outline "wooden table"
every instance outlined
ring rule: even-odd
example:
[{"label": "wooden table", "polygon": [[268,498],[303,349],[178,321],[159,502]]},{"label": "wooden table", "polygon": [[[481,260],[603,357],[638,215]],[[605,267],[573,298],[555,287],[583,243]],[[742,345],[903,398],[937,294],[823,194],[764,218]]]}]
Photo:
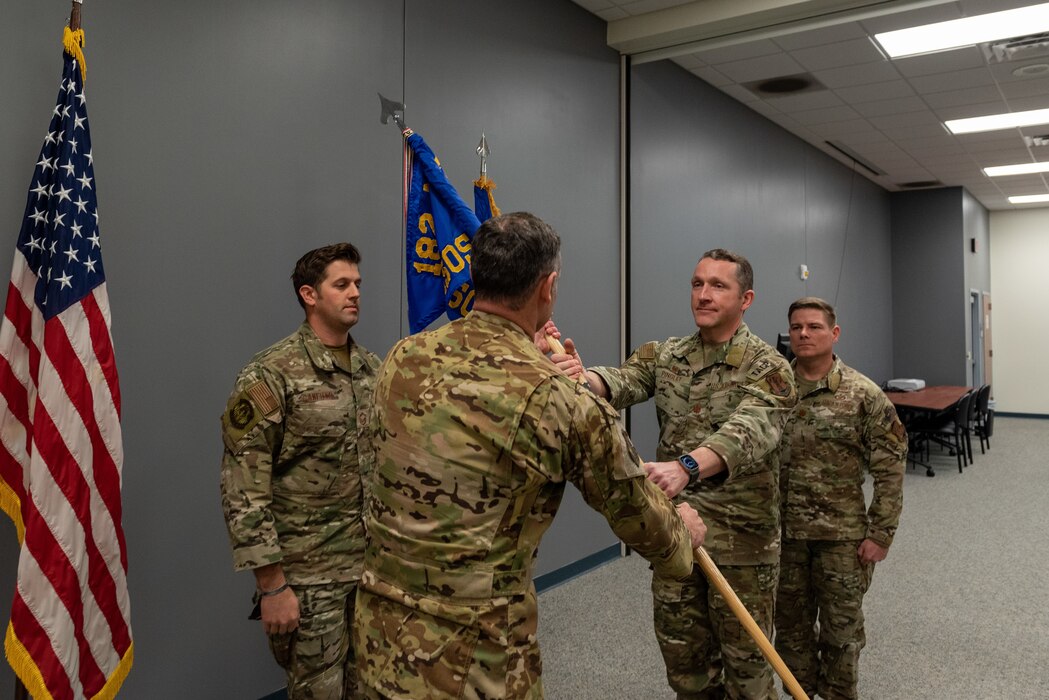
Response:
[{"label": "wooden table", "polygon": [[909,449],[908,459],[916,464],[920,464],[926,468],[926,475],[932,477],[935,473],[930,464],[920,461],[915,454],[916,446],[910,427],[915,418],[927,417],[933,414],[948,410],[972,388],[964,386],[928,386],[923,389],[909,392],[893,391],[885,392],[890,401],[899,409],[900,419],[908,429]]},{"label": "wooden table", "polygon": [[961,386],[928,386],[923,389],[909,392],[893,391],[884,392],[894,406],[929,411],[945,411],[955,404],[959,399],[972,389],[971,387]]}]

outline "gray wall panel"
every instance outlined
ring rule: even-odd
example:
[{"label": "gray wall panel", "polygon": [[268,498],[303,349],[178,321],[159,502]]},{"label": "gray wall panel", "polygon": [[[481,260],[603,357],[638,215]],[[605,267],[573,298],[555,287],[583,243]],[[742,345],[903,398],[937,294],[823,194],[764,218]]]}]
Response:
[{"label": "gray wall panel", "polygon": [[968,250],[963,223],[963,191],[960,187],[892,194],[892,288],[895,307],[901,311],[894,318],[894,366],[896,376],[922,378],[930,385],[966,385],[968,373],[966,356],[967,338],[968,291],[965,285],[964,251]]},{"label": "gray wall panel", "polygon": [[[880,382],[892,375],[892,350],[889,201],[882,190],[670,62],[641,65],[633,69],[631,89],[631,300],[630,345],[696,331],[689,307],[689,279],[700,254],[711,247],[728,247],[747,255],[755,269],[755,301],[744,317],[751,329],[770,342],[787,329],[786,310],[791,301],[807,294],[822,296],[838,306],[843,333],[837,349],[845,361]],[[654,411],[648,405],[632,412],[632,431],[644,455],[653,455],[656,438]],[[812,273],[807,283],[800,280],[798,271],[805,262]]]}]

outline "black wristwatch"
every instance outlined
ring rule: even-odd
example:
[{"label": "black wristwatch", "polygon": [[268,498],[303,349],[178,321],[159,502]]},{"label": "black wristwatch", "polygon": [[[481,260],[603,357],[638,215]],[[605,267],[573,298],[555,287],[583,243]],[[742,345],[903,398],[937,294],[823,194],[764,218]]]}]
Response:
[{"label": "black wristwatch", "polygon": [[686,453],[680,456],[677,461],[679,462],[688,474],[688,485],[690,486],[700,479],[699,470],[700,468],[697,461],[689,454]]}]

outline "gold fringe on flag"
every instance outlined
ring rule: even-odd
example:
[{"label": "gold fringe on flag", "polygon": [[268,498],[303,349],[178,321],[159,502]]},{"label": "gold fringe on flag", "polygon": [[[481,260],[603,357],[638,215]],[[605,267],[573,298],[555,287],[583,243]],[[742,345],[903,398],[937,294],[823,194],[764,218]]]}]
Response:
[{"label": "gold fringe on flag", "polygon": [[[16,675],[33,698],[37,700],[51,700],[53,696],[49,692],[39,669],[27,650],[15,634],[13,626],[9,624],[5,640],[5,649],[8,660]],[[115,669],[110,673],[103,688],[93,696],[90,700],[114,700],[132,667],[135,644],[131,643]]]},{"label": "gold fringe on flag", "polygon": [[82,49],[85,39],[84,33],[83,29],[71,30],[68,26],[64,28],[63,43],[66,53],[70,54],[78,63],[81,72],[82,80],[86,85],[86,63]]},{"label": "gold fringe on flag", "polygon": [[20,500],[13,490],[2,480],[0,480],[0,510],[4,511],[11,519],[15,525],[17,538],[20,546],[24,539],[24,526],[21,515],[21,507]]},{"label": "gold fringe on flag", "polygon": [[495,202],[493,192],[496,187],[495,182],[485,177],[481,177],[473,182],[474,186],[483,189],[487,194],[491,211],[493,216],[500,216],[501,212]]}]

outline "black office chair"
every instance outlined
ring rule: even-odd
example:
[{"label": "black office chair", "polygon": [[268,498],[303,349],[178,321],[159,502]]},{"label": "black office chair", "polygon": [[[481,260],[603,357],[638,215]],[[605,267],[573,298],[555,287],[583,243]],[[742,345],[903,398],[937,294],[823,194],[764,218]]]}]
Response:
[{"label": "black office chair", "polygon": [[957,458],[959,472],[963,473],[963,467],[969,465],[969,459],[965,441],[967,432],[969,428],[969,409],[974,393],[970,391],[960,398],[952,408],[925,422],[921,422],[912,428],[919,442],[924,445],[927,458],[929,454],[929,442],[935,442],[942,447],[947,447]]},{"label": "black office chair", "polygon": [[988,384],[981,387],[977,392],[975,406],[975,421],[971,428],[980,441],[981,453],[990,447],[990,437],[993,432],[993,427],[994,411],[989,408],[989,399],[991,392],[991,385]]},{"label": "black office chair", "polygon": [[791,348],[789,333],[779,333],[777,338],[776,349],[786,358],[788,362],[794,360],[794,354]]}]

